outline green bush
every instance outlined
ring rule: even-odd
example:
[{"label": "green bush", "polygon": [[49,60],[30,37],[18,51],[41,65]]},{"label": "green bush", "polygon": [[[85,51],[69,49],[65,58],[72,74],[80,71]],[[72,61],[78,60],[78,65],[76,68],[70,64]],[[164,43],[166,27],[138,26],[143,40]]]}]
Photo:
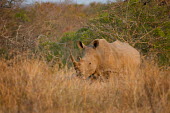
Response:
[{"label": "green bush", "polygon": [[77,56],[76,52],[79,53],[79,49],[77,47],[76,42],[78,41],[82,41],[86,44],[89,44],[92,40],[97,39],[104,38],[110,42],[112,42],[118,39],[122,41],[126,41],[139,50],[140,50],[143,55],[153,54],[153,56],[157,56],[157,57],[159,61],[160,65],[169,65],[169,60],[170,52],[169,54],[170,44],[170,23],[168,13],[168,6],[160,6],[155,2],[154,1],[145,5],[137,0],[134,0],[129,2],[115,3],[104,5],[100,5],[100,7],[105,7],[103,11],[99,11],[98,16],[97,16],[92,19],[90,19],[88,25],[85,27],[83,27],[76,32],[69,32],[64,34],[61,38],[60,43],[66,43],[68,50],[68,48],[75,51],[74,55]]},{"label": "green bush", "polygon": [[16,18],[24,22],[29,22],[30,20],[30,19],[27,15],[27,13],[23,10],[20,11],[15,14],[15,16]]},{"label": "green bush", "polygon": [[128,42],[133,46],[137,48],[145,55],[151,54],[155,54],[158,58],[161,65],[169,65],[169,61],[170,37],[170,25],[169,16],[168,11],[169,13],[169,9],[167,5],[161,6],[155,1],[150,2],[145,5],[137,0],[131,0],[128,2],[116,3],[108,4],[107,9],[99,13],[98,17],[95,18],[91,20],[87,27],[82,29],[86,29],[85,31],[81,31],[81,29],[79,34],[83,34],[84,35],[80,35],[85,37],[86,41],[92,40],[96,38],[104,38],[111,42],[117,39]]}]

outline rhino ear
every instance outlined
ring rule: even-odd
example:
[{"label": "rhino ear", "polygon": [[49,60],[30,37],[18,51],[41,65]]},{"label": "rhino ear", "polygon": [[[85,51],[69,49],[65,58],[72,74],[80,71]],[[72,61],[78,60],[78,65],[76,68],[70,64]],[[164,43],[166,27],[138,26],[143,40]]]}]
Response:
[{"label": "rhino ear", "polygon": [[81,41],[78,41],[77,44],[78,47],[82,49],[86,47],[85,46]]},{"label": "rhino ear", "polygon": [[97,48],[99,45],[99,41],[97,40],[96,39],[93,43],[94,48]]}]

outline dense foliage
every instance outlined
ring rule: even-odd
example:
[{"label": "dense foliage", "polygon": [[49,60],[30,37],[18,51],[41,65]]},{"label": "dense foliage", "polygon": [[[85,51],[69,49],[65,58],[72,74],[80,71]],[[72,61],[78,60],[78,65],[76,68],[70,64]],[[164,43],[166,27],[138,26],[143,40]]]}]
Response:
[{"label": "dense foliage", "polygon": [[[159,60],[160,65],[169,65],[170,49],[170,7],[166,1],[163,5],[161,1],[152,0],[149,2],[134,0],[130,0],[125,2],[119,2],[104,4],[92,3],[88,6],[72,4],[62,3],[64,4],[44,3],[36,3],[32,5],[21,8],[20,7],[10,8],[1,8],[0,17],[1,15],[0,36],[0,56],[9,59],[13,57],[17,54],[30,50],[34,53],[46,57],[48,61],[59,59],[66,63],[68,60],[68,49],[73,49],[78,50],[75,42],[80,40],[87,44],[93,40],[97,38],[104,38],[111,42],[117,39],[129,43],[140,51],[143,55],[153,57]],[[78,52],[74,52],[75,55]]]},{"label": "dense foliage", "polygon": [[[158,57],[160,64],[169,64],[170,51],[170,14],[169,16],[170,10],[169,12],[170,8],[168,5],[159,5],[158,2],[154,1],[150,2],[145,5],[141,2],[137,2],[130,1],[128,2],[112,3],[105,6],[104,7],[99,13],[96,17],[90,20],[86,27],[81,29],[75,33],[76,37],[78,36],[80,41],[81,40],[85,42],[89,42],[97,38],[104,38],[111,42],[112,42],[117,39],[129,43],[140,50],[143,55],[149,55],[153,57]],[[77,38],[73,38],[74,40]]]}]

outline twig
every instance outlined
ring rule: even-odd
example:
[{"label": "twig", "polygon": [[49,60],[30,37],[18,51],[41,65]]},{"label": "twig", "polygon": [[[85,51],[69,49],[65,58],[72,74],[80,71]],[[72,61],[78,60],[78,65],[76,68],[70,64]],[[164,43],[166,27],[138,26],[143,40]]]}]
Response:
[{"label": "twig", "polygon": [[144,85],[144,86],[146,94],[147,94],[148,99],[152,112],[153,113],[155,113],[155,111],[153,107],[152,101],[151,94],[148,87],[147,88],[147,84]]}]

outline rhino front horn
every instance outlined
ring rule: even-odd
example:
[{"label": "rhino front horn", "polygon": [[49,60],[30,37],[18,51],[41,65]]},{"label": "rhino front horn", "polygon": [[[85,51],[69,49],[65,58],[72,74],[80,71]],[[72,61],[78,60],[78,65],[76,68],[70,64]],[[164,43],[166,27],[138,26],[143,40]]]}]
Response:
[{"label": "rhino front horn", "polygon": [[79,62],[81,59],[81,57],[78,57]]},{"label": "rhino front horn", "polygon": [[70,56],[71,60],[72,61],[75,68],[77,71],[77,62],[74,58],[71,52],[72,51],[68,51],[70,52]]}]

